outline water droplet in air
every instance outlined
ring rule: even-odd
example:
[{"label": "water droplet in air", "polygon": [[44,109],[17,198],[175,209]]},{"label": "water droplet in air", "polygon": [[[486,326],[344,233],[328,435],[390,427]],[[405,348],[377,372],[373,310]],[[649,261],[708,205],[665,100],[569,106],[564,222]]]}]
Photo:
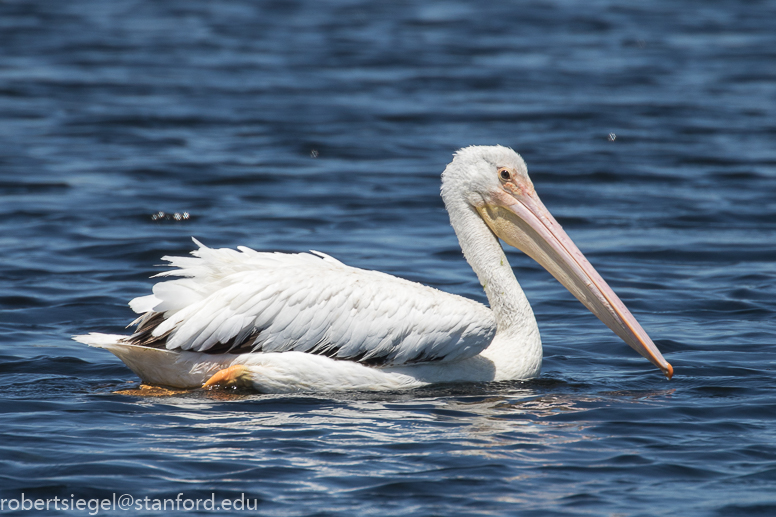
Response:
[{"label": "water droplet in air", "polygon": [[191,216],[189,212],[176,212],[172,214],[168,214],[162,211],[160,211],[151,215],[152,221],[181,221],[190,220]]}]

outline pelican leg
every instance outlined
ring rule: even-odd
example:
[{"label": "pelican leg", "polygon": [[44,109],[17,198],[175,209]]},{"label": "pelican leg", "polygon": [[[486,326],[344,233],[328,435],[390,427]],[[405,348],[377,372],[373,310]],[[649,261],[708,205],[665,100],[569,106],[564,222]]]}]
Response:
[{"label": "pelican leg", "polygon": [[211,388],[214,386],[220,386],[229,387],[233,386],[240,387],[250,387],[251,385],[249,368],[243,365],[233,365],[231,366],[220,370],[212,376],[203,384],[202,388]]}]

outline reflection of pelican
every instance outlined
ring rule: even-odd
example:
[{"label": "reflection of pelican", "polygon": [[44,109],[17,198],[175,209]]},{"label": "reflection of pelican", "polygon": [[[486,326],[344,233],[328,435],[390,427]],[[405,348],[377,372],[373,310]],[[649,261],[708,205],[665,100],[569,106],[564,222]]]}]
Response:
[{"label": "reflection of pelican", "polygon": [[485,289],[491,309],[470,300],[378,272],[349,267],[323,253],[301,254],[260,253],[249,249],[211,249],[202,245],[192,254],[197,258],[167,257],[175,269],[161,275],[183,277],[155,284],[152,295],[134,299],[129,305],[140,315],[133,336],[92,334],[75,339],[112,351],[146,382],[181,387],[221,384],[244,384],[269,393],[299,390],[397,389],[433,383],[525,379],[539,375],[542,357],[540,336],[533,312],[507,261],[498,239],[519,248],[542,265],[590,310],[628,344],[671,378],[673,370],[629,311],[589,263],[539,200],[521,157],[510,149],[498,146],[460,149],[442,175],[442,196],[464,254]]}]

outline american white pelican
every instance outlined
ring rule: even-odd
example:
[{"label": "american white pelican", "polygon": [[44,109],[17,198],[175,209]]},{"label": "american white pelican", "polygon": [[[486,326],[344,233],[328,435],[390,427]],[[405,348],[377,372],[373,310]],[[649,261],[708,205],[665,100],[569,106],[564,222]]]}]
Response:
[{"label": "american white pelican", "polygon": [[465,256],[486,292],[490,308],[471,300],[379,272],[350,267],[329,256],[317,252],[294,254],[264,253],[241,247],[239,251],[201,246],[188,257],[164,257],[176,269],[156,275],[182,277],[154,284],[153,294],[130,301],[131,308],[140,315],[132,336],[95,334],[74,337],[78,341],[112,351],[146,383],[180,387],[243,385],[264,392],[403,389],[441,382],[473,382],[530,379],[540,374],[542,349],[538,327],[531,308],[503,252],[498,238],[530,255],[623,340],[658,367],[670,379],[674,371],[626,307],[594,269],[540,201],[529,178],[524,160],[510,148],[473,146],[459,150],[442,175],[441,194]]}]

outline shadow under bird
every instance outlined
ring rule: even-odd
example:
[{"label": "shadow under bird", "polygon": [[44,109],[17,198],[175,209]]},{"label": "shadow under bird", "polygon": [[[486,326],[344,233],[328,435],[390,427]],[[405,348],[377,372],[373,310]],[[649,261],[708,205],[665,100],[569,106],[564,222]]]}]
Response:
[{"label": "shadow under bird", "polygon": [[586,259],[538,198],[522,158],[511,149],[499,146],[473,146],[459,150],[442,175],[441,195],[465,256],[485,290],[490,306],[379,272],[350,267],[325,254],[316,252],[293,254],[257,252],[248,248],[212,249],[200,244],[190,257],[164,257],[175,268],[156,276],[179,277],[154,284],[152,295],[133,299],[129,306],[140,315],[134,322],[137,330],[129,336],[92,333],[74,337],[77,341],[111,351],[146,383],[186,388],[219,385],[247,386],[262,392],[407,389],[440,382],[479,382],[529,379],[540,375],[543,349],[535,316],[503,252],[499,239],[523,251],[546,269],[583,304],[624,341],[671,378],[674,371],[627,308]]}]

